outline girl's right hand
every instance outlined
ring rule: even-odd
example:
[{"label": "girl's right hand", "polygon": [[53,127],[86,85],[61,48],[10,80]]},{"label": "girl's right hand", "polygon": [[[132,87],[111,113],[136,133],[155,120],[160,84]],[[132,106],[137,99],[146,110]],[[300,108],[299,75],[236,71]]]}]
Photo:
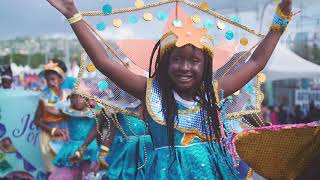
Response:
[{"label": "girl's right hand", "polygon": [[60,12],[67,18],[71,18],[74,14],[78,13],[78,12],[77,8],[76,8],[73,0],[47,0],[48,2]]},{"label": "girl's right hand", "polygon": [[54,131],[53,136],[63,136],[64,134],[64,130],[58,128]]}]

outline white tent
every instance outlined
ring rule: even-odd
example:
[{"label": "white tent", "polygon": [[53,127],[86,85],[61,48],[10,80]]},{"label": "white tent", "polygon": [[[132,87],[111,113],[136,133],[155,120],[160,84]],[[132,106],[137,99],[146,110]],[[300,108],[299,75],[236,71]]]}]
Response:
[{"label": "white tent", "polygon": [[289,49],[285,47],[282,45],[278,44],[271,57],[267,65],[263,71],[266,75],[268,81],[280,80],[284,79],[305,78],[312,78],[319,77],[320,79],[320,66],[306,60],[296,54]]}]

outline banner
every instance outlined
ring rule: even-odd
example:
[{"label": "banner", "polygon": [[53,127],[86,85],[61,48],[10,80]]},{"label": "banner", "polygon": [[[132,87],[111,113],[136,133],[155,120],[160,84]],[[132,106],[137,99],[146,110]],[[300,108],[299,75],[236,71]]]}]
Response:
[{"label": "banner", "polygon": [[42,162],[39,144],[39,132],[34,123],[34,116],[38,103],[38,95],[36,92],[19,90],[8,90],[0,89],[0,177],[10,177],[8,178],[19,177],[38,179],[45,179],[45,173]]},{"label": "banner", "polygon": [[295,90],[295,105],[299,105],[303,108],[309,109],[309,103],[312,101],[314,101],[314,103],[316,106],[320,106],[320,90]]}]

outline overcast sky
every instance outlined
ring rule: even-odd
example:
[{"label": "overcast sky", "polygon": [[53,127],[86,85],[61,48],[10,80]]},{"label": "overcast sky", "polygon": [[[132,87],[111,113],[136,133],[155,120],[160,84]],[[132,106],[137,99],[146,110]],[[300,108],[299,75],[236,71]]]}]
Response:
[{"label": "overcast sky", "polygon": [[[10,39],[19,36],[33,36],[57,34],[67,34],[71,32],[70,28],[65,19],[65,18],[49,5],[46,0],[0,0],[0,39]],[[126,7],[134,7],[134,0],[77,0],[76,3],[81,11],[92,10],[100,10],[103,5],[107,2],[115,9]],[[305,7],[309,6],[308,11],[309,14],[315,14],[319,16],[317,9],[320,9],[319,0],[309,1],[311,0],[303,0],[303,4],[295,5]],[[244,6],[257,6],[257,4],[272,0],[230,0],[239,7]],[[216,4],[210,4],[210,8],[217,8],[226,6],[226,0],[222,1],[214,1]],[[144,0],[147,4],[155,0]],[[248,22],[249,25],[257,22]],[[295,3],[302,0],[294,0]],[[195,2],[200,2],[200,0],[195,0]],[[256,3],[247,3],[250,1],[254,2]],[[209,0],[207,2],[214,2]],[[312,6],[310,2],[313,2]]]}]

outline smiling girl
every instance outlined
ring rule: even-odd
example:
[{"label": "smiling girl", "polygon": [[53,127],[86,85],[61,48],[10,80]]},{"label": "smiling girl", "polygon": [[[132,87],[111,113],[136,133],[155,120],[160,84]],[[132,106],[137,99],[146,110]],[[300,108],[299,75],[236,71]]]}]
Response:
[{"label": "smiling girl", "polygon": [[143,102],[147,108],[146,117],[155,149],[155,157],[148,173],[148,179],[239,179],[238,173],[232,162],[232,158],[223,144],[223,140],[225,132],[219,110],[219,92],[223,91],[225,98],[238,90],[246,84],[264,68],[277,44],[291,17],[291,0],[282,0],[278,7],[274,20],[269,32],[255,50],[247,63],[231,75],[225,76],[215,80],[212,80],[213,43],[206,30],[194,28],[188,20],[182,22],[186,23],[181,27],[174,27],[159,40],[154,49],[154,53],[158,49],[155,66],[155,73],[148,78],[134,74],[125,67],[110,60],[103,46],[97,39],[79,13],[72,0],[48,0],[48,2],[64,15],[69,21],[81,44],[97,68],[118,86]]}]

